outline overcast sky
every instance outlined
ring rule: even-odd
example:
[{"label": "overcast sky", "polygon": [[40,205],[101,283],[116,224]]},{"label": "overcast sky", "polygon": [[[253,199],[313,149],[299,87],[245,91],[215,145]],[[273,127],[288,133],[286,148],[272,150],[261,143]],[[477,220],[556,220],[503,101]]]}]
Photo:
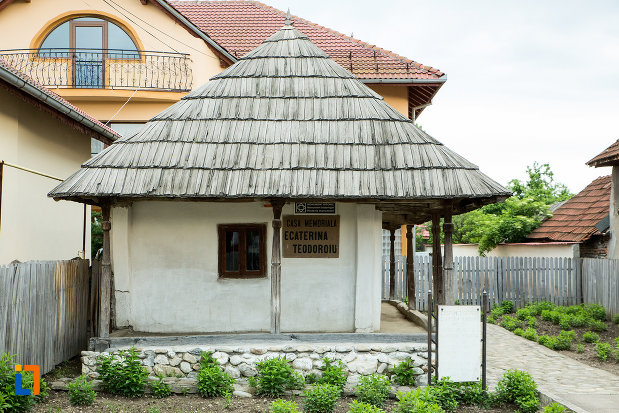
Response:
[{"label": "overcast sky", "polygon": [[291,13],[395,52],[424,64],[438,68],[447,74],[448,80],[418,121],[428,133],[479,166],[483,172],[504,185],[512,178],[524,178],[526,167],[536,161],[550,164],[558,181],[565,183],[574,192],[578,192],[596,177],[611,173],[610,168],[589,168],[585,163],[619,138],[617,123],[619,108],[619,0],[556,1],[444,0],[440,1],[396,0],[262,0],[268,4],[285,11],[290,6]]}]

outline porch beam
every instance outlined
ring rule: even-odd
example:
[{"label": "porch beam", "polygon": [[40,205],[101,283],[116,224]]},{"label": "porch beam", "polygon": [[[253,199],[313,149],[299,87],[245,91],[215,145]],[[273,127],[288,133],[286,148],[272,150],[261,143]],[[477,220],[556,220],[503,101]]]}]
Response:
[{"label": "porch beam", "polygon": [[443,267],[444,297],[446,305],[455,305],[455,299],[456,301],[453,273],[454,269],[453,260],[453,244],[452,239],[454,230],[454,226],[452,220],[451,207],[445,214],[443,226],[444,238],[444,258],[445,262]]},{"label": "porch beam", "polygon": [[432,235],[433,239],[432,250],[433,276],[433,294],[435,305],[436,303],[435,310],[437,310],[436,305],[444,305],[443,282],[443,275],[442,260],[440,236],[441,232],[440,223],[440,214],[435,212],[432,216]]},{"label": "porch beam", "polygon": [[110,239],[110,231],[111,227],[110,216],[110,206],[105,204],[102,209],[103,248],[101,269],[100,292],[100,306],[99,313],[100,315],[98,336],[101,338],[105,338],[109,337],[110,323],[111,281]]},{"label": "porch beam", "polygon": [[390,300],[395,300],[395,227],[392,226],[389,230],[390,232],[390,277],[389,281],[390,289],[389,296]]},{"label": "porch beam", "polygon": [[416,309],[415,290],[414,260],[414,255],[415,247],[414,249],[415,238],[412,231],[413,227],[412,225],[406,225],[407,253],[406,267],[407,285],[408,308],[412,310]]},{"label": "porch beam", "polygon": [[271,202],[273,213],[273,219],[272,223],[273,231],[271,267],[271,334],[280,334],[281,300],[281,215],[283,206],[285,202],[281,200],[275,200]]}]

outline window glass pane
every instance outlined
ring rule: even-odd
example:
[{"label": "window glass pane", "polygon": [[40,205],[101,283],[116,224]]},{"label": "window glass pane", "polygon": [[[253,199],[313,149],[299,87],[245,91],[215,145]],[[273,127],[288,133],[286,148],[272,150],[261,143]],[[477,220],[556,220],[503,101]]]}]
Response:
[{"label": "window glass pane", "polygon": [[76,48],[98,49],[102,49],[103,45],[103,31],[102,27],[92,26],[76,26],[75,29],[75,44]]},{"label": "window glass pane", "polygon": [[110,51],[109,56],[114,59],[138,59],[139,55],[137,52],[137,48],[133,41],[127,33],[119,27],[109,21],[108,26],[108,49],[119,49]]},{"label": "window glass pane", "polygon": [[234,272],[239,271],[239,232],[226,231],[225,236],[225,270],[230,272]]},{"label": "window glass pane", "polygon": [[125,138],[137,132],[145,124],[141,123],[117,123],[113,122],[108,125],[115,131]]},{"label": "window glass pane", "polygon": [[246,271],[260,271],[260,232],[257,230],[248,230],[246,233]]},{"label": "window glass pane", "polygon": [[95,21],[99,22],[104,21],[104,20],[100,18],[90,17],[79,17],[81,18],[76,18],[72,20],[79,21]]},{"label": "window glass pane", "polygon": [[69,33],[70,27],[70,22],[66,22],[53,29],[52,31],[45,39],[42,44],[40,48],[48,49],[61,48],[65,49],[70,47],[70,37]]}]

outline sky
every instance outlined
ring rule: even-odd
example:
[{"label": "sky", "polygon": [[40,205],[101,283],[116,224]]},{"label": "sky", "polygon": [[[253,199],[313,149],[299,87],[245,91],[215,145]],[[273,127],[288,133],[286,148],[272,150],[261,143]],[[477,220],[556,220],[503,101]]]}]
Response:
[{"label": "sky", "polygon": [[487,175],[504,185],[514,178],[526,179],[526,166],[534,162],[549,163],[557,181],[565,184],[576,194],[596,177],[611,174],[610,168],[590,168],[584,164],[619,138],[619,1],[587,0],[576,1],[482,0],[387,0],[379,1],[355,0],[262,0],[267,4],[322,25],[444,71],[449,79],[417,121],[425,131],[478,166]]}]

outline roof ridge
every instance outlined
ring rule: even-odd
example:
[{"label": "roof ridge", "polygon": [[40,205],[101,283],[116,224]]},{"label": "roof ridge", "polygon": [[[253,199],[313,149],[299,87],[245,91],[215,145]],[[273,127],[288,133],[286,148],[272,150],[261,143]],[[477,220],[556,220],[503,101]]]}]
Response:
[{"label": "roof ridge", "polygon": [[[291,18],[300,20],[307,24],[327,31],[340,37],[369,48],[375,49],[380,52],[400,60],[404,63],[413,63],[416,67],[430,72],[441,73],[440,77],[445,76],[443,72],[433,67],[422,64],[414,60],[407,58],[392,51],[385,49],[373,44],[365,42],[359,39],[352,37],[330,28],[310,21],[296,15],[291,15]],[[261,7],[272,10],[285,17],[286,13],[274,7],[256,0],[233,0],[235,1],[227,0],[222,1],[220,0],[206,0],[213,2],[248,3],[252,3]],[[202,1],[197,1],[194,3],[199,3]]]}]

